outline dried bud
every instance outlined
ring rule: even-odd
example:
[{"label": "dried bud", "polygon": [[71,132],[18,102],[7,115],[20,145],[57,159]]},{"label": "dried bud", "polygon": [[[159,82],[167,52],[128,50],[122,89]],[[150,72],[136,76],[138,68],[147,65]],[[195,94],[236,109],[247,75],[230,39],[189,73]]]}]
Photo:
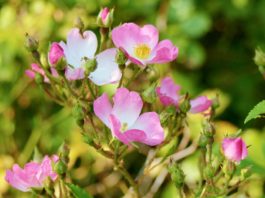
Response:
[{"label": "dried bud", "polygon": [[[124,66],[127,61],[127,58],[123,51],[119,49],[116,54],[116,61],[118,64],[118,65],[122,66],[120,65]],[[123,69],[125,68],[120,68]]]},{"label": "dried bud", "polygon": [[80,30],[81,34],[82,36],[83,34],[82,33],[84,30],[84,24],[81,18],[79,17],[77,17],[74,23],[74,26],[78,28]]},{"label": "dried bud", "polygon": [[25,44],[27,49],[31,52],[36,51],[38,48],[38,41],[33,37],[26,33],[26,39]]}]

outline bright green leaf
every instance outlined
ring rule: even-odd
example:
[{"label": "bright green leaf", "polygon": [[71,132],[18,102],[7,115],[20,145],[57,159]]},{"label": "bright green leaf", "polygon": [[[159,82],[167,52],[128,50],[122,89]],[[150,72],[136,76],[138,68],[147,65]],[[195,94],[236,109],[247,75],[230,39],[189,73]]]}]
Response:
[{"label": "bright green leaf", "polygon": [[76,185],[72,184],[66,184],[71,190],[75,198],[93,198],[92,196],[88,194],[85,190],[81,188]]},{"label": "bright green leaf", "polygon": [[244,122],[244,124],[245,124],[250,121],[250,120],[255,119],[260,117],[260,115],[265,113],[265,100],[262,101],[255,106],[249,113]]}]

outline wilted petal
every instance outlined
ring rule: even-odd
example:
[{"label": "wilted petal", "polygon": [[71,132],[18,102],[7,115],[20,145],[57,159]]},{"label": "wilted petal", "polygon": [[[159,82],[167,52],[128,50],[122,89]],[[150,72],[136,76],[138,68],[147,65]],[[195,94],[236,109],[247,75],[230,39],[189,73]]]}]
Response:
[{"label": "wilted petal", "polygon": [[121,78],[121,72],[118,65],[115,60],[116,52],[118,51],[114,48],[110,48],[112,49],[108,49],[100,53],[96,56],[97,64],[96,70],[91,73],[90,72],[89,78],[97,85],[103,85],[107,84],[114,83],[118,82]]},{"label": "wilted petal", "polygon": [[148,145],[153,146],[160,144],[164,141],[165,135],[164,136],[164,131],[160,123],[160,120],[158,114],[154,112],[146,112],[148,113],[143,113],[136,121],[130,129],[136,129],[144,132],[146,136],[146,138],[144,139],[139,139],[138,142],[141,142]]},{"label": "wilted petal", "polygon": [[104,93],[104,94],[96,99],[93,104],[94,111],[96,115],[104,124],[110,128],[109,117],[111,113],[112,109],[112,106],[110,102],[106,93]]},{"label": "wilted petal", "polygon": [[114,103],[113,108],[112,114],[123,124],[127,124],[129,128],[136,120],[139,116],[143,106],[143,103],[141,98],[137,92],[131,91],[131,93],[128,89],[124,88],[118,88],[113,98]]},{"label": "wilted petal", "polygon": [[244,159],[245,159],[248,153],[246,145],[242,139],[240,138],[225,138],[222,143],[222,147],[224,154],[226,158],[232,161],[239,162]]},{"label": "wilted petal", "polygon": [[210,101],[206,96],[200,96],[190,101],[191,107],[190,112],[193,113],[197,113],[202,112],[206,110],[210,107],[211,107],[212,103],[211,99]]}]

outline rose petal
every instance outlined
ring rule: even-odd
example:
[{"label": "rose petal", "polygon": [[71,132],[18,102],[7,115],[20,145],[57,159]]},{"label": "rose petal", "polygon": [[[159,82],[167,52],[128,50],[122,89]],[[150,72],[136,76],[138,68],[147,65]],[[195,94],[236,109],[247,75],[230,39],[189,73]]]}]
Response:
[{"label": "rose petal", "polygon": [[130,91],[125,88],[118,88],[113,98],[114,103],[113,108],[112,114],[116,116],[119,121],[123,124],[127,124],[129,128],[133,123],[134,123],[139,116],[142,108],[143,107],[143,103],[141,98],[138,93],[133,91],[129,92]]},{"label": "rose petal", "polygon": [[112,49],[108,49],[100,53],[96,56],[97,63],[97,67],[96,70],[91,73],[90,72],[89,78],[97,85],[103,85],[107,84],[114,83],[118,82],[121,78],[121,72],[118,65],[115,60],[116,52],[118,51],[114,48],[110,48]]}]

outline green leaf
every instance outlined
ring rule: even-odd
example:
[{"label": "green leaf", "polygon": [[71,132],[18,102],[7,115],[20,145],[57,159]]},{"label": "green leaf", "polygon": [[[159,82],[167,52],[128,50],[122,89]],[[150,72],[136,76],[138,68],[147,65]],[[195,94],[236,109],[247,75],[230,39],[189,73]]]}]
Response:
[{"label": "green leaf", "polygon": [[65,184],[71,189],[73,195],[74,195],[75,198],[93,198],[92,196],[88,194],[85,190],[77,186],[78,185],[71,184],[67,183],[69,184]]},{"label": "green leaf", "polygon": [[244,124],[245,124],[251,120],[254,119],[261,117],[260,115],[265,113],[265,100],[264,100],[260,102],[249,112],[249,113],[244,122]]}]

